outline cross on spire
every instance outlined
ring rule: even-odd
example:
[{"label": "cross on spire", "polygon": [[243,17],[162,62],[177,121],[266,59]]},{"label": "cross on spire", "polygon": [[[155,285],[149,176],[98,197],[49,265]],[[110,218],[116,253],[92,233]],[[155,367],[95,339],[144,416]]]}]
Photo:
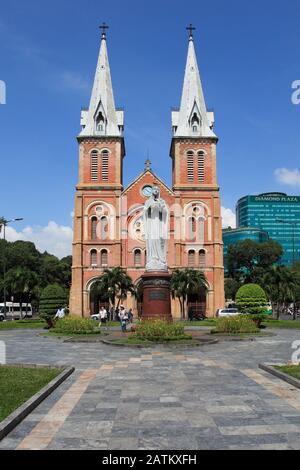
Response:
[{"label": "cross on spire", "polygon": [[189,39],[192,39],[193,37],[193,31],[197,29],[190,23],[190,24],[186,29],[188,32],[189,30]]},{"label": "cross on spire", "polygon": [[102,25],[99,26],[99,29],[102,30],[102,38],[104,38],[105,40],[106,36],[106,30],[110,28],[109,27],[104,21],[102,24]]},{"label": "cross on spire", "polygon": [[145,162],[145,170],[151,170],[151,163],[152,163],[149,158],[149,155],[147,159]]}]

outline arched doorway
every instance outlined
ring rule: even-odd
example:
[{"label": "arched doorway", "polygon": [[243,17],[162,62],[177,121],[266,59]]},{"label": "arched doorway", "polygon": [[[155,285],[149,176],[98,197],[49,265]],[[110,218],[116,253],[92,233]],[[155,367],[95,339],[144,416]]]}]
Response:
[{"label": "arched doorway", "polygon": [[187,309],[188,316],[190,319],[192,315],[194,319],[199,319],[205,316],[206,314],[207,293],[206,293],[205,289],[201,289],[198,293],[189,294],[188,296],[187,303],[188,308]]},{"label": "arched doorway", "polygon": [[89,295],[90,303],[90,311],[91,315],[99,313],[100,306],[104,306],[108,311],[109,309],[109,299],[107,294],[100,291],[98,282],[95,280],[90,287]]}]

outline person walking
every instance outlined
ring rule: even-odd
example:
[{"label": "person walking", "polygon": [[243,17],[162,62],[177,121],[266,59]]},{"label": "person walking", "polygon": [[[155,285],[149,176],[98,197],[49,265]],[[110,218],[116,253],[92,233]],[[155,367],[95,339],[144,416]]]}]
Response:
[{"label": "person walking", "polygon": [[99,313],[100,321],[99,326],[100,328],[103,324],[104,325],[106,330],[108,329],[107,326],[107,320],[108,316],[107,311],[103,306],[100,309]]},{"label": "person walking", "polygon": [[109,321],[113,321],[114,319],[114,315],[115,313],[113,305],[110,309],[109,314]]},{"label": "person walking", "polygon": [[128,316],[126,311],[123,305],[121,305],[120,308],[119,316],[120,320],[121,328],[121,330],[124,334],[126,331],[126,324],[128,320]]},{"label": "person walking", "polygon": [[133,312],[131,307],[128,312],[128,319],[129,323],[131,323],[132,325],[133,321]]}]

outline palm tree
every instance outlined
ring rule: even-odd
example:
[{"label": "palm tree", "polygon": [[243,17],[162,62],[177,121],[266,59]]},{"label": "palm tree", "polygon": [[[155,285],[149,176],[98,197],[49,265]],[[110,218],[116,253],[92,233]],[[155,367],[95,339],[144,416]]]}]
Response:
[{"label": "palm tree", "polygon": [[188,296],[192,294],[196,294],[203,290],[207,293],[208,289],[208,283],[205,275],[202,271],[194,269],[186,268],[184,270],[176,269],[173,271],[171,281],[171,290],[173,298],[178,298],[180,304],[181,316],[182,320],[186,318],[186,311]]},{"label": "palm tree", "polygon": [[297,279],[291,269],[285,266],[272,266],[266,273],[263,279],[264,288],[267,293],[272,304],[273,309],[276,313],[276,318],[279,319],[280,315],[280,309],[285,306],[290,302],[294,302],[296,290],[298,285]]},{"label": "palm tree", "polygon": [[117,306],[118,308],[121,301],[127,297],[128,292],[134,293],[134,286],[131,277],[127,274],[125,270],[120,267],[115,267],[110,269],[108,268],[105,269],[102,275],[96,282],[95,288],[97,288],[98,292],[104,294],[108,295],[109,301],[112,307],[116,307],[116,299],[118,299]]}]

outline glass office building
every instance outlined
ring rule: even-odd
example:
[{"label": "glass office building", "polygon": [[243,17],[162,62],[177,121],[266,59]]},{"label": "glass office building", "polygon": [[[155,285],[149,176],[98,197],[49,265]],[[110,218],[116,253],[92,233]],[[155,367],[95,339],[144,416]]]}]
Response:
[{"label": "glass office building", "polygon": [[224,262],[225,276],[228,272],[227,263],[227,258],[229,246],[234,244],[240,241],[250,240],[261,243],[267,241],[269,238],[268,233],[256,227],[246,227],[242,228],[234,229],[229,228],[223,230],[224,255]]},{"label": "glass office building", "polygon": [[238,202],[236,207],[237,225],[239,228],[246,227],[256,227],[264,231],[268,232],[270,238],[277,241],[282,245],[284,252],[281,263],[291,266],[294,261],[300,260],[300,196],[289,196],[283,193],[266,193],[256,196],[248,196],[241,198]]}]

